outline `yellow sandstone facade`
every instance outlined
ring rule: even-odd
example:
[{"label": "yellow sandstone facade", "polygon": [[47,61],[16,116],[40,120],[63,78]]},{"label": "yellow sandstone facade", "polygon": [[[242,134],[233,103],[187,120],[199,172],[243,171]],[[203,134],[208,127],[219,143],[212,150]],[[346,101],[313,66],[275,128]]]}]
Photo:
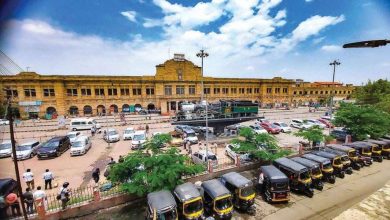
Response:
[{"label": "yellow sandstone facade", "polygon": [[[0,89],[5,90],[8,96],[12,96],[13,106],[18,108],[22,118],[38,116],[42,117],[46,114],[51,114],[55,112],[59,115],[95,115],[102,113],[132,112],[141,108],[151,110],[159,110],[163,113],[169,113],[178,110],[181,102],[200,102],[203,78],[204,85],[204,96],[210,102],[222,99],[233,99],[248,100],[259,103],[260,107],[271,107],[294,106],[317,102],[330,96],[330,91],[336,87],[331,86],[275,77],[271,79],[226,78],[202,77],[201,68],[190,61],[184,59],[184,55],[180,55],[161,64],[156,66],[156,72],[154,76],[102,76],[80,75],[40,75],[34,72],[22,72],[16,75],[2,77],[0,81]],[[340,99],[346,99],[352,92],[354,88],[352,85],[343,86],[342,84],[337,84],[336,96]]]}]

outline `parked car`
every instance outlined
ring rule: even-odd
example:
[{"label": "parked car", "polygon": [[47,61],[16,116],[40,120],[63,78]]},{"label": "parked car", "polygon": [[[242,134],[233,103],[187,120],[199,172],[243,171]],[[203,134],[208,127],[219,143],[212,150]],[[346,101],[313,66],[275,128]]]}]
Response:
[{"label": "parked car", "polygon": [[68,136],[58,136],[52,138],[40,146],[37,151],[37,155],[38,159],[48,158],[53,157],[57,157],[68,150],[70,148],[71,144]]},{"label": "parked car", "polygon": [[73,143],[80,134],[80,132],[76,131],[71,131],[73,132],[68,132],[67,136],[69,137],[71,143]]},{"label": "parked car", "polygon": [[265,130],[262,126],[256,125],[250,125],[249,127],[257,134],[268,133],[266,129]]},{"label": "parked car", "polygon": [[76,138],[76,139],[72,144],[71,146],[70,153],[71,156],[82,155],[86,154],[86,153],[92,146],[92,144],[90,138],[87,136],[81,135]]},{"label": "parked car", "polygon": [[176,125],[174,129],[176,132],[183,133],[184,131],[184,129],[191,129],[191,126],[185,125]]},{"label": "parked car", "polygon": [[184,139],[185,142],[187,142],[187,141],[191,143],[191,144],[195,144],[198,143],[198,137],[196,135],[195,131],[191,129],[184,129],[183,132],[184,132],[183,134],[185,138]]},{"label": "parked car", "polygon": [[322,123],[328,128],[334,128],[334,125],[329,121],[321,118],[317,120]]},{"label": "parked car", "polygon": [[135,135],[134,133],[134,139],[133,137],[131,149],[142,149],[144,148],[144,144],[146,141],[146,131],[144,130],[140,130],[142,131],[136,131]]},{"label": "parked car", "polygon": [[347,130],[346,130],[343,128],[337,128],[333,129],[330,133],[330,135],[335,137],[337,139],[335,140],[341,141],[345,141],[346,137],[348,134]]},{"label": "parked car", "polygon": [[171,147],[172,146],[179,147],[183,145],[184,141],[181,134],[175,131],[173,131],[168,134],[170,134],[172,138],[170,142]]},{"label": "parked car", "polygon": [[9,125],[9,120],[5,119],[0,119],[0,125]]},{"label": "parked car", "polygon": [[260,124],[262,125],[261,126],[269,133],[274,134],[279,134],[281,131],[280,127],[277,126],[273,124],[264,122]]},{"label": "parked car", "polygon": [[70,125],[72,131],[83,130],[89,130],[93,127],[100,129],[101,127],[101,125],[96,122],[96,120],[89,118],[74,118],[76,119],[72,119]]},{"label": "parked car", "polygon": [[312,126],[317,126],[322,129],[326,128],[326,125],[325,125],[317,120],[313,119],[312,119],[303,120],[305,121],[303,122]]},{"label": "parked car", "polygon": [[31,140],[33,141],[28,141],[21,144],[17,146],[16,150],[16,154],[17,160],[22,160],[31,158],[35,156],[40,145],[40,142],[35,140]]},{"label": "parked car", "polygon": [[290,123],[290,126],[295,128],[302,129],[307,129],[311,127],[313,126],[306,123],[304,123],[304,121],[300,119],[292,119]]},{"label": "parked car", "polygon": [[240,158],[240,162],[243,163],[248,162],[252,160],[250,154],[248,153],[243,153],[235,152],[234,149],[239,148],[239,145],[235,144],[227,144],[225,148],[225,155],[230,156],[228,157],[232,158],[235,162],[238,156]]},{"label": "parked car", "polygon": [[105,131],[105,134],[103,138],[107,143],[111,143],[116,142],[120,140],[120,136],[116,129],[110,128]]},{"label": "parked car", "polygon": [[290,133],[292,131],[291,128],[292,127],[289,127],[286,123],[282,122],[274,122],[273,124],[279,127],[280,127],[281,131],[281,132],[286,133]]},{"label": "parked car", "polygon": [[207,162],[210,160],[213,167],[213,168],[217,168],[218,166],[218,161],[216,156],[212,151],[208,150],[209,151],[204,150],[200,150],[200,151],[193,153],[191,157],[192,157],[193,162],[197,164],[203,164],[207,165]]},{"label": "parked car", "polygon": [[320,117],[322,118],[320,119],[324,119],[329,121],[334,120],[334,116],[330,117],[329,115],[325,115]]},{"label": "parked car", "polygon": [[135,132],[135,131],[133,127],[130,127],[126,128],[123,132],[123,140],[132,140],[134,136]]},{"label": "parked car", "polygon": [[11,140],[4,140],[0,145],[0,158],[10,157],[12,153],[12,147]]}]

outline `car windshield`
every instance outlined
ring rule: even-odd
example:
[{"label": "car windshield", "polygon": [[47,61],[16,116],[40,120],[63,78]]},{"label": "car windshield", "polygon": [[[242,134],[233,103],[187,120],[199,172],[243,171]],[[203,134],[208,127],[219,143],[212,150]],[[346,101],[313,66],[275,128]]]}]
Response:
[{"label": "car windshield", "polygon": [[137,141],[144,140],[145,138],[144,134],[139,134],[134,136],[134,140]]},{"label": "car windshield", "polygon": [[312,175],[316,175],[314,176],[321,174],[321,172],[319,168],[320,167],[315,167],[317,168],[312,169]]},{"label": "car windshield", "polygon": [[283,123],[278,124],[282,127],[288,127],[288,125],[284,123]]},{"label": "car windshield", "polygon": [[202,210],[203,206],[202,200],[200,199],[190,203],[184,204],[184,213],[187,214],[192,214],[197,212],[201,210]]},{"label": "car windshield", "polygon": [[96,120],[92,120],[93,125],[94,124],[97,124]]},{"label": "car windshield", "polygon": [[282,182],[278,183],[274,183],[273,185],[276,189],[280,190],[284,190],[288,188],[288,182]]},{"label": "car windshield", "polygon": [[309,178],[310,178],[309,172],[302,172],[304,173],[300,173],[300,178],[301,180],[305,180]]},{"label": "car windshield", "polygon": [[52,148],[56,148],[59,144],[59,141],[50,141],[45,143],[40,147],[43,148],[50,148],[48,149]]},{"label": "car windshield", "polygon": [[77,141],[73,143],[71,147],[74,148],[83,147],[85,142],[83,141]]},{"label": "car windshield", "polygon": [[208,155],[208,159],[213,160],[217,160],[216,156],[214,155]]},{"label": "car windshield", "polygon": [[230,196],[228,197],[224,197],[226,198],[219,199],[215,201],[215,208],[218,210],[224,210],[230,208],[232,205],[231,197]]},{"label": "car windshield", "polygon": [[3,150],[11,148],[11,143],[4,143],[0,144],[0,150]]},{"label": "car windshield", "polygon": [[341,161],[340,157],[336,157],[333,162],[335,165],[341,165]]},{"label": "car windshield", "polygon": [[72,133],[74,134],[68,134],[67,136],[70,138],[72,138],[76,137],[76,134]]},{"label": "car windshield", "polygon": [[31,145],[20,145],[22,146],[18,146],[16,150],[18,151],[22,151],[31,150],[32,146],[31,148]]},{"label": "car windshield", "polygon": [[278,126],[273,124],[270,124],[270,127],[273,128],[278,128]]},{"label": "car windshield", "polygon": [[389,149],[390,147],[390,145],[387,145],[383,146],[383,149]]},{"label": "car windshield", "polygon": [[170,210],[166,212],[157,214],[157,220],[176,220],[177,218],[177,213],[175,208],[174,210]]},{"label": "car windshield", "polygon": [[365,153],[371,153],[371,149],[369,148],[364,148],[363,151]]},{"label": "car windshield", "polygon": [[374,146],[373,149],[373,151],[380,151],[382,149],[378,146]]},{"label": "car windshield", "polygon": [[187,133],[187,137],[196,137],[195,133]]},{"label": "car windshield", "polygon": [[125,130],[125,134],[130,134],[134,133],[134,130]]},{"label": "car windshield", "polygon": [[355,157],[356,155],[356,151],[354,150],[349,152],[348,151],[348,156],[351,157]]},{"label": "car windshield", "polygon": [[349,157],[347,155],[343,155],[342,157],[341,155],[341,161],[344,162],[348,162],[349,161]]},{"label": "car windshield", "polygon": [[241,196],[246,197],[251,195],[255,193],[254,188],[252,186],[248,186],[248,187],[243,188],[239,191],[241,191]]},{"label": "car windshield", "polygon": [[109,130],[108,135],[116,135],[118,133],[115,131],[110,131]]},{"label": "car windshield", "polygon": [[328,169],[332,168],[332,165],[329,163],[325,163],[327,164],[323,164],[323,169]]}]

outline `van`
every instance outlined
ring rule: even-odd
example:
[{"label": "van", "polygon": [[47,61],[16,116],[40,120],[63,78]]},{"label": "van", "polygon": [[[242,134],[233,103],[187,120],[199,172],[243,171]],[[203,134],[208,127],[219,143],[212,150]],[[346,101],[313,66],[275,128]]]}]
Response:
[{"label": "van", "polygon": [[146,131],[144,130],[140,130],[135,132],[133,137],[131,149],[135,150],[136,149],[143,149],[145,147],[144,145],[147,139],[146,135]]},{"label": "van", "polygon": [[190,129],[184,129],[183,132],[185,138],[184,139],[185,142],[190,142],[192,144],[196,144],[198,143],[198,139],[194,130]]},{"label": "van", "polygon": [[96,122],[96,120],[88,118],[76,118],[71,120],[70,127],[72,131],[83,130],[88,130],[92,128],[93,126],[100,130],[101,126],[101,125]]}]

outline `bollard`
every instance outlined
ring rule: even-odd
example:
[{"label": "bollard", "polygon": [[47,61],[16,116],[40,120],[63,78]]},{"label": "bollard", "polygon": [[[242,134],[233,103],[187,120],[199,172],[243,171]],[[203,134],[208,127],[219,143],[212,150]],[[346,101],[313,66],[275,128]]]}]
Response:
[{"label": "bollard", "polygon": [[213,173],[213,167],[210,160],[208,160],[208,169],[209,173]]},{"label": "bollard", "polygon": [[345,142],[346,143],[351,143],[352,142],[352,138],[351,135],[346,135]]},{"label": "bollard", "polygon": [[236,155],[236,166],[239,167],[240,167],[240,159],[239,155]]},{"label": "bollard", "polygon": [[35,205],[38,216],[38,219],[43,220],[41,219],[45,219],[46,213],[45,209],[44,198],[37,198],[35,201]]}]

